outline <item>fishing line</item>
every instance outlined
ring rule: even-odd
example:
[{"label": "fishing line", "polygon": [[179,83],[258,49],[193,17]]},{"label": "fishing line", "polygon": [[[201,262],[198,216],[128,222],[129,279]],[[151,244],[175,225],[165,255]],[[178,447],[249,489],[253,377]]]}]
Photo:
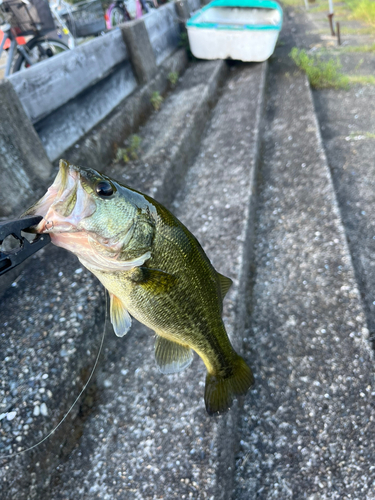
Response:
[{"label": "fishing line", "polygon": [[105,301],[106,305],[105,312],[105,318],[102,337],[98,352],[96,357],[95,362],[89,377],[87,381],[84,385],[82,389],[67,412],[56,426],[42,439],[38,442],[32,446],[20,451],[7,455],[0,455],[0,459],[12,458],[12,457],[23,454],[32,450],[39,446],[49,438],[61,425],[66,419],[88,386],[91,380],[98,363],[104,342],[105,335],[106,331],[108,311],[108,296],[105,292]]}]

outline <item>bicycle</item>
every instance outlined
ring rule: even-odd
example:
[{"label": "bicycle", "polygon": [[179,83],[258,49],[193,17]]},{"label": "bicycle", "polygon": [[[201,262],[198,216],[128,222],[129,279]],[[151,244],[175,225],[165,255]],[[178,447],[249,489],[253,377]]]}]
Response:
[{"label": "bicycle", "polygon": [[144,13],[148,13],[151,9],[159,7],[156,0],[117,0],[110,4],[106,12],[106,21],[107,29],[111,29],[120,24],[127,21],[141,17]]},{"label": "bicycle", "polygon": [[74,49],[77,39],[92,36],[97,36],[103,34],[106,30],[106,24],[104,12],[102,7],[101,0],[85,0],[72,5],[63,0],[55,0],[50,6],[57,25],[61,28],[63,33],[69,37],[69,47]]},{"label": "bicycle", "polygon": [[[14,73],[69,49],[69,47],[63,42],[47,36],[51,31],[55,30],[55,24],[47,0],[0,0],[0,29],[3,33],[3,37],[0,45],[0,57],[4,49],[9,51],[5,67],[5,77],[9,76],[11,72]],[[33,35],[33,37],[27,41],[22,37]],[[19,57],[13,62],[16,51]]]}]

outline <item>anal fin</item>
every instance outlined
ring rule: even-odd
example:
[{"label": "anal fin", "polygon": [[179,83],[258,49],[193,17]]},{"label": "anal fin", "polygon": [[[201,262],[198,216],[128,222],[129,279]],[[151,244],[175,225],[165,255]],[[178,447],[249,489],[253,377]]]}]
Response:
[{"label": "anal fin", "polygon": [[233,281],[229,278],[221,274],[216,271],[216,272],[219,282],[222,294],[222,298],[224,298],[232,284],[233,284]]},{"label": "anal fin", "polygon": [[112,294],[110,294],[110,312],[111,322],[113,326],[115,334],[119,337],[123,337],[129,330],[132,322],[131,317],[128,312],[125,308],[122,302],[119,298]]},{"label": "anal fin", "polygon": [[159,336],[157,335],[155,345],[155,356],[156,362],[160,371],[165,374],[171,374],[180,372],[189,366],[193,359],[193,353],[190,347],[179,344]]}]

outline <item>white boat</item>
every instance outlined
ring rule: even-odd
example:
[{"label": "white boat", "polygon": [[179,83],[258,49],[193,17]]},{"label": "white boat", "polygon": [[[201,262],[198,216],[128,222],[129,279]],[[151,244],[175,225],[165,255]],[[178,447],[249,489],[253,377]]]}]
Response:
[{"label": "white boat", "polygon": [[195,57],[202,59],[231,59],[245,61],[264,61],[270,57],[274,51],[282,23],[283,14],[280,6],[276,1],[270,0],[214,0],[191,17],[186,24],[191,51]]}]

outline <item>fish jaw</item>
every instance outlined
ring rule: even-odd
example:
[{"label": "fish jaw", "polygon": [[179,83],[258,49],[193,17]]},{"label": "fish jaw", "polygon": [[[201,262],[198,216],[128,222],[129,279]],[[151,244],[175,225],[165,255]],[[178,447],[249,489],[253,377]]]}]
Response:
[{"label": "fish jaw", "polygon": [[32,230],[38,233],[49,233],[53,244],[68,250],[75,254],[83,264],[93,272],[100,271],[108,272],[125,271],[141,265],[152,256],[149,250],[138,256],[128,260],[120,260],[121,248],[132,235],[131,227],[125,232],[125,236],[119,238],[117,234],[111,236],[97,234],[90,221],[90,217],[97,211],[97,205],[94,196],[85,176],[85,170],[60,160],[59,171],[53,183],[42,198],[22,215],[40,215],[44,219]]},{"label": "fish jaw", "polygon": [[34,228],[37,233],[50,233],[52,242],[59,246],[67,247],[59,243],[67,240],[59,235],[66,233],[74,233],[80,231],[80,224],[82,220],[93,215],[96,209],[96,203],[83,188],[80,179],[79,170],[70,165],[61,159],[59,171],[53,183],[48,189],[46,194],[34,205],[23,214],[26,215],[39,215],[43,217],[42,221]]}]

